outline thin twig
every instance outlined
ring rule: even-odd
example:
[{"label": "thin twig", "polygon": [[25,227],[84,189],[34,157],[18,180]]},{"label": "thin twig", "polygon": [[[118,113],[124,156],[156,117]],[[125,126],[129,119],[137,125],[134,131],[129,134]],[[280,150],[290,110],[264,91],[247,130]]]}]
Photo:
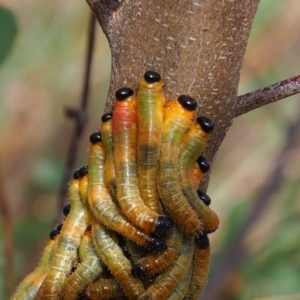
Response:
[{"label": "thin twig", "polygon": [[3,234],[4,254],[5,271],[1,273],[5,276],[6,288],[6,294],[7,296],[12,294],[14,286],[14,263],[13,265],[14,249],[12,224],[12,217],[9,206],[9,202],[6,196],[5,191],[4,177],[1,171],[1,165],[0,168],[0,218],[2,225]]},{"label": "thin twig", "polygon": [[295,145],[298,132],[300,128],[300,116],[296,116],[298,117],[287,126],[287,137],[286,142],[279,154],[279,155],[274,164],[276,165],[264,187],[256,197],[256,201],[249,215],[243,224],[240,226],[238,231],[227,249],[222,254],[222,261],[216,263],[218,266],[216,270],[211,274],[207,288],[200,300],[217,299],[221,299],[217,296],[221,294],[228,282],[226,280],[231,271],[235,268],[244,256],[246,252],[246,250],[243,243],[245,238],[272,200],[280,188],[283,181],[284,175],[283,175],[288,151]]},{"label": "thin twig", "polygon": [[300,93],[300,75],[293,77],[276,83],[260,89],[246,94],[244,95],[238,96],[237,101],[236,113],[235,118],[243,114],[270,103],[272,103],[290,96],[295,94]]},{"label": "thin twig", "polygon": [[87,121],[87,109],[89,94],[89,87],[94,45],[95,37],[96,20],[92,12],[91,14],[89,27],[88,29],[89,35],[87,43],[87,50],[85,66],[85,70],[83,88],[81,98],[81,104],[79,109],[75,109],[67,107],[65,111],[67,117],[74,119],[75,123],[75,128],[71,140],[68,151],[66,163],[65,170],[61,184],[58,200],[58,211],[56,215],[56,224],[62,220],[62,210],[66,202],[67,195],[68,191],[68,182],[70,181],[74,168],[77,156],[79,143],[82,136],[83,131]]}]

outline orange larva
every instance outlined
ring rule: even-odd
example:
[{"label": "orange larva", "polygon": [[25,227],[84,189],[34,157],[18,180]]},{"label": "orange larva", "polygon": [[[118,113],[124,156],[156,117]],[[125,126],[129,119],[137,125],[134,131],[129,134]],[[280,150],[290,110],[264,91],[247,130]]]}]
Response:
[{"label": "orange larva", "polygon": [[109,228],[120,233],[140,245],[146,247],[150,250],[161,250],[166,248],[165,242],[155,237],[151,237],[139,230],[130,223],[127,220],[120,209],[116,205],[113,201],[105,185],[104,177],[105,155],[102,143],[101,142],[101,136],[99,132],[91,135],[90,139],[92,143],[89,150],[88,175],[88,180],[89,184],[88,189],[88,200],[90,208],[96,218],[102,223]]},{"label": "orange larva", "polygon": [[194,211],[188,203],[183,194],[179,185],[180,179],[178,171],[178,160],[181,141],[186,131],[192,123],[192,119],[194,115],[197,104],[195,100],[188,96],[183,95],[178,97],[178,101],[173,101],[169,103],[165,111],[165,118],[163,124],[160,157],[159,165],[158,184],[159,193],[163,204],[186,234],[195,235],[201,228],[201,223]]},{"label": "orange larva", "polygon": [[130,261],[126,258],[122,251],[120,247],[114,240],[108,230],[100,223],[95,220],[92,224],[92,233],[93,239],[97,254],[109,269],[117,281],[124,291],[128,298],[134,300],[138,298],[144,291],[144,287],[140,280],[134,278],[131,274],[131,265]]},{"label": "orange larva", "polygon": [[95,251],[90,231],[86,231],[82,238],[79,248],[79,252],[80,264],[77,264],[76,270],[67,278],[62,287],[60,294],[60,299],[70,300],[77,299],[77,297],[80,293],[82,291],[102,273],[103,269],[103,263],[99,260]]},{"label": "orange larva", "polygon": [[147,233],[169,228],[171,225],[169,218],[158,214],[147,207],[141,198],[138,186],[137,167],[136,163],[137,133],[137,122],[136,99],[131,89],[127,88],[123,88],[118,90],[117,89],[115,106],[112,120],[114,144],[114,153],[117,188],[117,196],[121,208],[130,221]]},{"label": "orange larva", "polygon": [[139,187],[141,196],[145,203],[150,209],[159,213],[163,212],[159,201],[159,197],[157,189],[157,176],[162,124],[164,116],[164,108],[166,101],[163,89],[163,84],[160,75],[153,71],[149,71],[144,74],[144,77],[140,79],[137,94],[138,135],[138,149],[137,154]]},{"label": "orange larva", "polygon": [[213,232],[218,228],[219,220],[216,214],[199,199],[196,190],[194,189],[194,185],[192,167],[201,153],[203,152],[206,146],[209,135],[213,128],[213,123],[208,119],[204,117],[199,117],[196,123],[192,124],[184,136],[182,142],[178,162],[179,160],[180,179],[182,191],[188,202],[202,222],[203,224],[203,229],[207,232]]},{"label": "orange larva", "polygon": [[87,291],[87,296],[88,294],[90,300],[103,300],[116,299],[120,299],[123,293],[115,278],[111,278],[107,279],[103,278],[100,278],[88,286]]}]

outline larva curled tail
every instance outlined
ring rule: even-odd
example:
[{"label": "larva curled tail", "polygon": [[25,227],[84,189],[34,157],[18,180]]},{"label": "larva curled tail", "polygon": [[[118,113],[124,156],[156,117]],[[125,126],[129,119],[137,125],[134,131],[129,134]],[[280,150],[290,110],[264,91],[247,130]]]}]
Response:
[{"label": "larva curled tail", "polygon": [[132,240],[138,244],[152,251],[159,251],[166,248],[166,244],[160,239],[150,236],[143,232],[142,232],[134,226],[127,220],[119,207],[113,202],[105,184],[104,174],[105,162],[105,155],[102,143],[101,142],[101,137],[100,133],[95,133],[91,135],[90,140],[92,144],[89,151],[88,170],[89,168],[88,177],[88,200],[90,208],[97,219],[110,229],[116,231],[121,234]]},{"label": "larva curled tail", "polygon": [[94,220],[92,224],[92,233],[93,239],[97,254],[109,269],[119,284],[122,288],[129,299],[136,300],[144,291],[143,285],[140,280],[134,278],[131,274],[131,264],[129,260],[125,257],[120,247],[114,240],[109,233],[109,231],[101,224]]},{"label": "larva curled tail", "polygon": [[178,162],[179,160],[180,179],[182,191],[185,197],[203,224],[203,229],[207,232],[213,232],[219,227],[219,219],[215,212],[213,211],[200,200],[194,187],[194,179],[192,171],[192,167],[200,155],[206,147],[210,132],[212,131],[214,126],[212,121],[204,117],[197,118],[197,123],[193,123],[185,134],[181,143],[180,152]]},{"label": "larva curled tail", "polygon": [[163,84],[160,75],[153,71],[149,71],[144,74],[144,77],[140,79],[137,94],[138,135],[138,149],[137,154],[139,187],[142,198],[148,208],[161,214],[162,210],[157,189],[157,178],[159,154],[160,149],[161,131],[164,115],[164,108],[166,101],[163,89]]},{"label": "larva curled tail", "polygon": [[137,167],[136,163],[137,133],[137,122],[136,99],[131,89],[127,88],[121,88],[116,93],[116,100],[112,120],[114,144],[114,153],[117,188],[117,196],[121,209],[130,221],[147,233],[167,229],[171,226],[172,222],[170,219],[153,211],[146,206],[141,197],[138,186]]},{"label": "larva curled tail", "polygon": [[192,119],[194,116],[197,105],[196,101],[192,98],[188,96],[183,95],[178,97],[178,101],[172,101],[168,103],[165,112],[165,118],[163,123],[158,178],[158,190],[163,204],[186,234],[195,235],[201,228],[201,223],[196,214],[185,198],[179,185],[180,179],[178,171],[178,160],[181,141],[186,131],[192,123]]}]

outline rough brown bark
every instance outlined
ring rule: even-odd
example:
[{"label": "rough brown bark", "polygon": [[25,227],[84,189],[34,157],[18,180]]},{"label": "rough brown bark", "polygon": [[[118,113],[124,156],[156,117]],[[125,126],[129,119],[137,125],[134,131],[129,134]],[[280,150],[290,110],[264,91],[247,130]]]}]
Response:
[{"label": "rough brown bark", "polygon": [[126,85],[136,89],[137,81],[145,71],[150,69],[159,72],[165,82],[165,89],[168,99],[174,99],[180,94],[189,94],[199,102],[198,115],[204,115],[212,119],[215,123],[215,130],[211,138],[205,155],[209,160],[213,160],[220,145],[236,114],[236,106],[237,90],[242,63],[252,23],[260,0],[167,0],[139,1],[87,0],[108,39],[112,54],[112,64],[111,83],[105,110],[110,111],[113,105],[115,90]]}]

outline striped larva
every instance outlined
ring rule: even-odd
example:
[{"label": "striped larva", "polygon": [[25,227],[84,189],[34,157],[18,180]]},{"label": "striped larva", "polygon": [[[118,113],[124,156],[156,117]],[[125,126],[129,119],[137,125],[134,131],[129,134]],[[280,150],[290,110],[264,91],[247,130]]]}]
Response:
[{"label": "striped larva", "polygon": [[178,160],[180,145],[182,139],[186,131],[192,123],[192,119],[195,113],[197,102],[189,96],[182,95],[178,97],[178,101],[172,101],[168,103],[165,112],[165,118],[163,124],[159,166],[158,183],[158,190],[163,204],[173,217],[187,234],[194,235],[201,229],[201,223],[196,214],[186,200],[182,192],[179,184],[180,180],[178,172]]},{"label": "striped larva", "polygon": [[150,209],[159,213],[163,212],[159,201],[159,197],[157,189],[157,178],[159,154],[161,135],[161,131],[164,115],[164,108],[166,101],[163,91],[163,84],[160,75],[153,71],[147,71],[144,75],[144,77],[140,79],[137,94],[138,135],[138,149],[137,154],[139,187],[141,196],[145,203]]},{"label": "striped larva", "polygon": [[17,288],[14,294],[11,298],[11,300],[29,300],[34,299],[37,293],[47,274],[50,266],[51,256],[55,238],[57,234],[57,230],[52,230],[50,234],[50,239],[47,243],[44,249],[39,263],[35,270],[26,276]]},{"label": "striped larva", "polygon": [[183,239],[181,250],[171,265],[166,268],[164,272],[157,277],[154,282],[137,300],[147,300],[166,299],[178,285],[183,279],[185,275],[188,271],[190,269],[193,256],[194,246],[194,238],[189,236],[185,235]]},{"label": "striped larva", "polygon": [[203,152],[207,144],[210,132],[212,131],[214,126],[212,121],[204,117],[197,118],[197,123],[193,123],[189,128],[183,138],[180,149],[179,159],[180,181],[183,194],[203,224],[203,229],[207,232],[213,232],[219,227],[219,219],[215,212],[213,211],[201,201],[199,199],[196,190],[194,189],[192,167],[201,153]]},{"label": "striped larva", "polygon": [[120,247],[114,240],[109,233],[109,232],[100,222],[99,224],[95,219],[92,224],[92,233],[93,239],[97,254],[109,269],[114,277],[122,288],[129,299],[136,299],[144,292],[144,288],[140,280],[134,278],[131,274],[131,264],[129,260],[125,257]]},{"label": "striped larva", "polygon": [[92,144],[89,151],[88,170],[89,168],[88,177],[88,200],[90,208],[96,218],[102,223],[110,229],[116,231],[137,243],[137,244],[145,247],[153,251],[157,251],[165,249],[166,247],[165,243],[158,238],[149,236],[139,230],[130,223],[127,220],[121,211],[112,200],[110,195],[105,185],[104,178],[105,153],[101,141],[101,137],[100,133],[95,133],[91,135],[90,140]]},{"label": "striped larva", "polygon": [[90,231],[88,230],[84,234],[80,243],[79,250],[79,254],[80,264],[78,264],[76,269],[65,281],[62,287],[60,294],[60,299],[71,300],[76,299],[80,292],[82,291],[102,273],[103,269],[103,263],[99,260],[95,251]]},{"label": "striped larva", "polygon": [[114,153],[117,188],[117,195],[120,206],[122,210],[129,220],[144,231],[148,233],[158,230],[164,230],[169,228],[172,223],[170,219],[155,212],[148,208],[144,203],[140,195],[138,187],[138,182],[136,161],[137,135],[137,122],[136,99],[131,88],[122,88],[116,91],[116,101],[112,120],[114,144]]},{"label": "striped larva", "polygon": [[113,196],[113,200],[117,196],[116,187],[116,177],[114,163],[114,149],[112,131],[112,113],[106,113],[101,117],[102,123],[100,129],[103,147],[104,147],[106,157],[104,169],[104,173],[105,181],[108,185]]},{"label": "striped larva", "polygon": [[120,299],[123,293],[115,278],[103,279],[105,278],[99,278],[93,283],[88,286],[87,291],[87,296],[88,294],[90,300],[97,300]]},{"label": "striped larva", "polygon": [[198,235],[195,239],[195,246],[193,262],[193,271],[191,280],[188,292],[185,298],[187,300],[198,300],[203,291],[206,285],[209,271],[210,259],[210,246],[209,239],[206,233],[202,231],[202,233]]},{"label": "striped larva", "polygon": [[150,253],[146,256],[135,263],[132,268],[132,274],[137,277],[141,278],[145,278],[153,275],[159,273],[168,267],[175,258],[179,252],[181,248],[182,243],[183,235],[182,231],[175,225],[168,233],[166,238],[166,242],[168,249],[164,251],[157,253]]},{"label": "striped larva", "polygon": [[71,206],[70,212],[65,221],[62,229],[60,233],[54,255],[52,259],[50,269],[42,286],[44,290],[43,298],[48,299],[57,299],[61,288],[67,276],[70,272],[74,263],[77,258],[77,252],[82,236],[91,222],[88,207],[82,203],[79,190],[79,172],[75,172],[73,177],[74,177],[69,186],[69,195]]},{"label": "striped larva", "polygon": [[193,268],[191,267],[185,275],[181,282],[178,285],[173,291],[166,299],[167,300],[180,300],[185,299],[185,296],[189,288],[189,285],[191,280],[192,272]]}]

